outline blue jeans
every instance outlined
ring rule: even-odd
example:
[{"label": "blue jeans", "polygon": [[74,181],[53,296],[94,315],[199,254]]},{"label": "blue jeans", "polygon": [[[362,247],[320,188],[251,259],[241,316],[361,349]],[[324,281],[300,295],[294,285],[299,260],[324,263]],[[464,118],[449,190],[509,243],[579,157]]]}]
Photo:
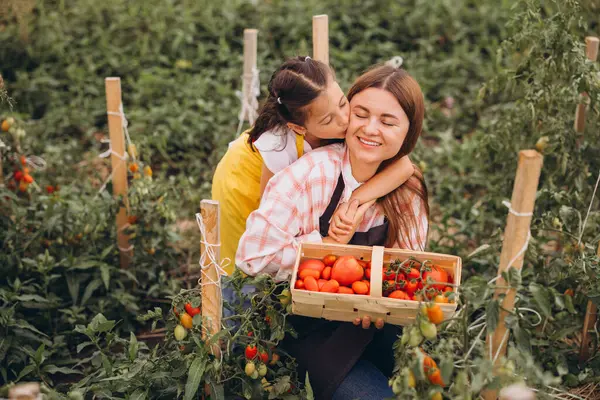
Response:
[{"label": "blue jeans", "polygon": [[359,360],[350,371],[334,393],[332,400],[350,400],[354,399],[367,400],[381,400],[385,398],[393,398],[394,394],[388,384],[388,378],[377,368],[371,362],[364,360]]}]

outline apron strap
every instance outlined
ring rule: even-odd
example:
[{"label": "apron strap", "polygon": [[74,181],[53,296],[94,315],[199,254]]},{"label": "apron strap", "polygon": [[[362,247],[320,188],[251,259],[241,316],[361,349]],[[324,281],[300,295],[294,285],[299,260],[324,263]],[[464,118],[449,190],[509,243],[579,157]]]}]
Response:
[{"label": "apron strap", "polygon": [[299,134],[296,134],[296,146],[298,159],[301,158],[304,153],[304,136]]},{"label": "apron strap", "polygon": [[327,236],[331,219],[337,207],[340,200],[345,187],[345,186],[341,172],[338,181],[333,194],[329,203],[324,213],[320,216],[319,221],[319,230],[322,237]]}]

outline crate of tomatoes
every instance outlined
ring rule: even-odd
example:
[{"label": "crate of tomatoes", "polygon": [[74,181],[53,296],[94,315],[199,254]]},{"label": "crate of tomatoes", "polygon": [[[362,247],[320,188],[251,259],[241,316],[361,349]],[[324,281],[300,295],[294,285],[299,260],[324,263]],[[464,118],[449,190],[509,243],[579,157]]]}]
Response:
[{"label": "crate of tomatoes", "polygon": [[389,248],[331,244],[318,244],[302,243],[299,249],[291,281],[292,305],[292,313],[310,317],[341,321],[352,321],[357,317],[371,316],[372,320],[383,318],[385,322],[397,325],[411,324],[415,319],[421,302],[433,301],[440,304],[445,319],[451,318],[456,310],[457,291],[460,283],[462,265],[460,257],[441,254]]}]

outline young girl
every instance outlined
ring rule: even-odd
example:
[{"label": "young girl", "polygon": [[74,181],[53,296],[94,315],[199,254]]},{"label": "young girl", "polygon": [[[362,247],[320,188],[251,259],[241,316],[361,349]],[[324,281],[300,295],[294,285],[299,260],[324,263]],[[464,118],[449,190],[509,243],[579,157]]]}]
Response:
[{"label": "young girl", "polygon": [[[237,252],[237,266],[248,275],[268,274],[281,281],[289,278],[295,261],[298,242],[331,242],[327,232],[333,211],[342,199],[387,166],[410,153],[414,148],[421,133],[424,113],[423,95],[417,82],[404,70],[385,65],[373,68],[357,79],[349,93],[351,115],[345,143],[334,144],[314,150],[276,175],[268,184],[259,208],[250,215]],[[297,332],[297,337],[287,336],[279,346],[298,361],[300,377],[307,370],[316,399],[380,399],[394,396],[387,383],[394,364],[392,345],[397,337],[398,329],[393,325],[383,326],[383,319],[375,323],[378,330],[370,329],[370,316],[362,319],[363,330],[347,323],[289,315],[288,320]],[[368,203],[353,210],[352,232],[339,239],[344,243],[368,246],[380,246],[424,250],[427,237],[429,212],[426,187],[419,170],[406,183],[379,199],[376,204]]]},{"label": "young girl", "polygon": [[[258,208],[264,188],[272,176],[297,160],[304,154],[323,145],[344,139],[349,119],[348,101],[335,79],[333,71],[325,64],[307,57],[297,57],[286,61],[273,74],[268,86],[269,95],[253,127],[229,145],[228,150],[216,168],[212,186],[212,198],[219,201],[221,213],[221,259],[228,258],[231,262],[225,271],[229,274],[233,273],[235,256],[239,240],[246,228],[246,220],[250,213]],[[414,168],[406,156],[391,164],[354,192],[351,199],[344,197],[343,201],[356,200],[361,204],[377,199],[391,192],[405,182],[413,174]],[[341,234],[349,228],[343,224],[344,218],[333,218],[333,224],[340,223],[340,228],[334,231]]]}]

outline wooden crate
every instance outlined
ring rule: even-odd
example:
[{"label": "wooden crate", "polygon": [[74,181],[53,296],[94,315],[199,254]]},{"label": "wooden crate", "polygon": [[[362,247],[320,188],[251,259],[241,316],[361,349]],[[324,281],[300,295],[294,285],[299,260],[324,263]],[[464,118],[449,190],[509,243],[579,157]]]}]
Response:
[{"label": "wooden crate", "polygon": [[[446,270],[454,279],[454,284],[460,284],[462,266],[460,257],[440,254],[397,249],[388,249],[378,246],[373,247],[332,244],[319,244],[301,243],[294,267],[291,281],[292,309],[293,314],[339,321],[352,321],[358,317],[370,316],[373,321],[378,318],[382,318],[385,322],[397,325],[408,325],[415,320],[419,307],[419,302],[387,298],[382,296],[382,286],[383,266],[398,259],[403,261],[412,256],[419,261],[431,260],[434,264]],[[330,253],[337,256],[352,255],[358,259],[371,262],[371,287],[369,295],[326,293],[295,289],[295,285],[299,264],[306,259],[321,259]],[[451,318],[456,310],[456,304],[440,304],[445,319]]]}]

